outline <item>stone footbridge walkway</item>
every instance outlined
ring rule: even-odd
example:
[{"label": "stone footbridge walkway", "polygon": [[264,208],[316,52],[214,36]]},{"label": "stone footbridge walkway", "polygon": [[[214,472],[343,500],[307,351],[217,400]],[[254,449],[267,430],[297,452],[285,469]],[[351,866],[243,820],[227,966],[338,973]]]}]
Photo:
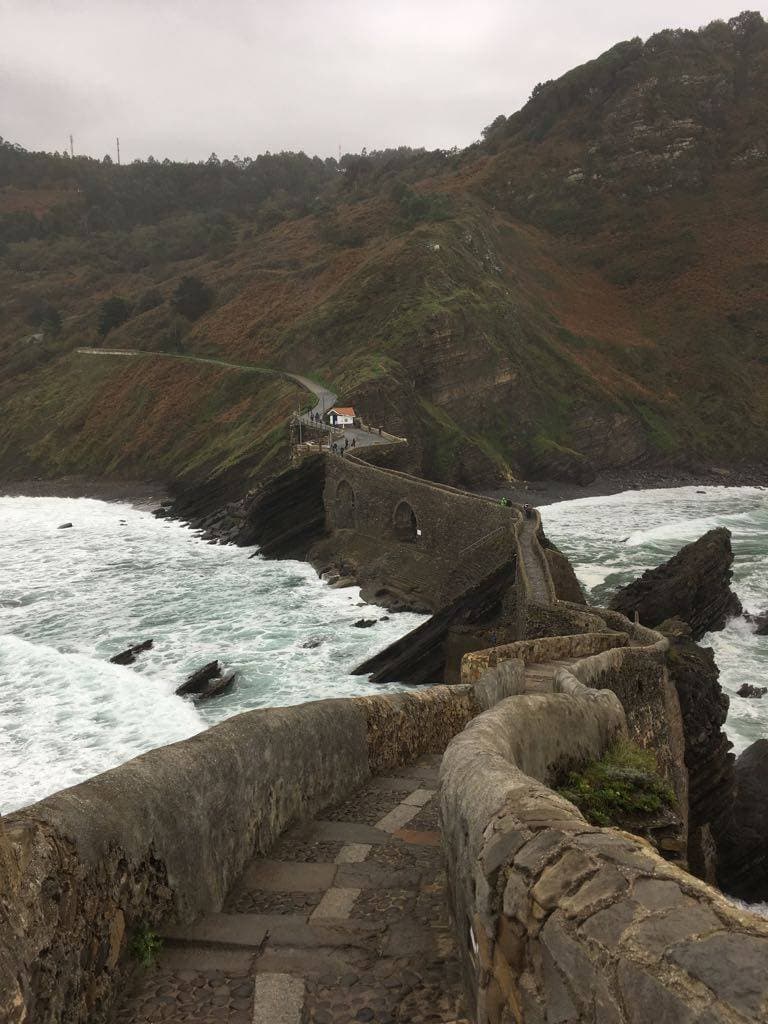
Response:
[{"label": "stone footbridge walkway", "polygon": [[539,521],[524,517],[519,535],[519,541],[527,578],[529,583],[529,596],[533,602],[543,605],[548,605],[552,601],[541,560],[543,554],[536,535]]},{"label": "stone footbridge walkway", "polygon": [[408,767],[375,777],[360,791],[344,803],[285,833],[266,858],[254,859],[228,897],[221,913],[208,915],[189,926],[168,930],[158,962],[150,968],[136,968],[133,984],[113,1018],[114,1024],[423,1024],[464,1023],[462,985],[447,908],[435,795],[440,756],[429,756]]}]

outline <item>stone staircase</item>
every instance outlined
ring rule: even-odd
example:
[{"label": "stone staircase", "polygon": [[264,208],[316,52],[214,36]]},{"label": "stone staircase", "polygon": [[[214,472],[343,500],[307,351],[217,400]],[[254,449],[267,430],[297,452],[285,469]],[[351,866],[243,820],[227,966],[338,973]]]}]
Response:
[{"label": "stone staircase", "polygon": [[446,1024],[462,1019],[463,994],[452,932],[449,926],[435,792],[440,756],[429,756],[408,767],[375,777],[351,799],[283,835],[267,858],[254,858],[229,894],[221,913],[207,915],[189,926],[166,930],[163,950],[156,964],[148,969],[137,968],[132,986],[114,1017],[115,1024],[343,1024],[366,1021],[375,1024]]},{"label": "stone staircase", "polygon": [[525,669],[525,692],[531,694],[553,693],[554,676],[558,669],[570,666],[573,661],[565,660],[527,665]]}]

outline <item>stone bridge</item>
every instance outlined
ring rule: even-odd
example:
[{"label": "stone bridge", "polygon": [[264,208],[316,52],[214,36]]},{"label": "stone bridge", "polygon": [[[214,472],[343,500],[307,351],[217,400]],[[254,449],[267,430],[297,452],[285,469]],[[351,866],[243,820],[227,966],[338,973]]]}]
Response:
[{"label": "stone bridge", "polygon": [[[560,602],[538,534],[539,520],[479,498],[354,459],[328,456],[324,509],[332,530],[353,539],[357,556],[385,547],[402,553],[406,573],[436,565],[438,599],[447,600],[464,585],[474,559],[485,572],[514,557],[527,637],[465,654],[458,685],[247,712],[184,742],[161,748],[7,817],[0,835],[0,1020],[13,1024],[156,1024],[308,1024],[474,1022],[481,1024],[647,1024],[648,1020],[732,1024],[768,1020],[768,922],[735,906],[684,870],[686,785],[679,704],[665,667],[667,640],[613,612]],[[659,843],[587,823],[576,807],[550,789],[562,774],[600,756],[621,736],[653,750],[677,797],[681,830]],[[156,931],[166,943],[156,963],[139,968],[135,958],[153,949]]]},{"label": "stone bridge", "polygon": [[389,595],[402,596],[411,604],[432,611],[442,608],[516,554],[517,533],[522,521],[519,509],[445,485],[423,480],[396,470],[369,463],[365,458],[348,454],[327,458],[323,503],[327,526],[333,536],[312,558],[321,558],[324,550],[355,566],[357,576],[365,584],[366,578],[377,581],[365,589],[380,602]]}]

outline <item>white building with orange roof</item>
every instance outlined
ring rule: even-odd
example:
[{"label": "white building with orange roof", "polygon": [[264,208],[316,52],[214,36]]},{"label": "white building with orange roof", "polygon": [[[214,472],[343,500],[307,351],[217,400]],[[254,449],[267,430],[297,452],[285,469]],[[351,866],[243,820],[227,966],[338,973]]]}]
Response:
[{"label": "white building with orange roof", "polygon": [[349,426],[354,426],[355,412],[354,407],[343,407],[335,406],[328,411],[328,417],[332,425],[343,428]]}]

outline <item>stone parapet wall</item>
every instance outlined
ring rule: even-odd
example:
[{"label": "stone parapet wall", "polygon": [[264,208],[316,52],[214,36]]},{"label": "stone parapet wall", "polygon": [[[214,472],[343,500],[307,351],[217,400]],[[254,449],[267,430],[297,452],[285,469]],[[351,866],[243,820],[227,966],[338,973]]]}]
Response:
[{"label": "stone parapet wall", "polygon": [[587,633],[567,636],[554,636],[520,641],[466,654],[462,660],[462,683],[473,684],[488,669],[510,660],[518,660],[525,664],[542,663],[588,657],[615,648],[626,647],[629,641],[627,633]]},{"label": "stone parapet wall", "polygon": [[265,853],[288,825],[346,797],[374,773],[409,763],[423,754],[440,752],[473,716],[517,688],[517,677],[511,673],[507,684],[431,688],[420,692],[319,701],[294,707],[264,709],[241,714],[187,740],[155,750],[0,820],[0,1019],[5,1024],[102,1024],[124,973],[127,936],[138,926],[188,922],[203,912],[216,911],[253,853]]},{"label": "stone parapet wall", "polygon": [[533,1024],[577,1022],[585,1024],[646,1024],[650,1021],[713,1024],[768,1020],[768,922],[735,908],[714,890],[662,859],[644,841],[624,833],[590,826],[575,807],[548,787],[560,773],[602,754],[613,739],[627,729],[618,697],[607,691],[589,691],[574,679],[567,694],[510,697],[472,721],[450,744],[442,762],[440,811],[447,856],[451,903],[476,1024]]}]

